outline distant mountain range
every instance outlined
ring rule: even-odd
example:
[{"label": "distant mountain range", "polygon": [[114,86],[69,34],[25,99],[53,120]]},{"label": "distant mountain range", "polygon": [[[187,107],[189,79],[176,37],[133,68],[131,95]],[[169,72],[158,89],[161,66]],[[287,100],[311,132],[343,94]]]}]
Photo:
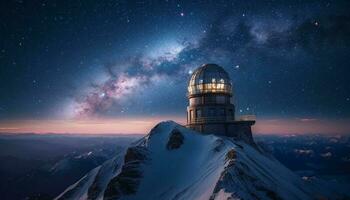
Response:
[{"label": "distant mountain range", "polygon": [[92,169],[100,165],[125,148],[130,142],[136,139],[133,137],[120,137],[116,136],[112,138],[99,136],[97,137],[64,136],[60,135],[55,136],[47,135],[20,135],[12,136],[4,136],[0,137],[0,145],[1,149],[0,154],[0,199],[8,200],[19,199],[51,199],[56,196],[71,184],[75,182]]}]

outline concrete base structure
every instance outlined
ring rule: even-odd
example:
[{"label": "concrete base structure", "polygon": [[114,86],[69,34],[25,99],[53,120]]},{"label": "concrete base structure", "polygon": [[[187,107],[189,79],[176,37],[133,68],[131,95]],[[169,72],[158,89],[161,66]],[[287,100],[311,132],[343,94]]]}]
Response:
[{"label": "concrete base structure", "polygon": [[254,143],[252,135],[251,126],[255,124],[255,121],[231,121],[233,122],[211,123],[202,123],[188,124],[187,127],[205,134],[212,134],[230,137],[237,139],[242,140],[251,144],[253,144]]}]

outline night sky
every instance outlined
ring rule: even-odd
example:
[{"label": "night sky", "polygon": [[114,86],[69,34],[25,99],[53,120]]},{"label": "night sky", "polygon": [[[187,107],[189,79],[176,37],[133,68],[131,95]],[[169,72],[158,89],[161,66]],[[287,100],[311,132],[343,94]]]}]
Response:
[{"label": "night sky", "polygon": [[[192,71],[204,63],[218,63],[230,74],[234,86],[234,97],[238,115],[255,114],[258,120],[273,119],[312,121],[318,120],[339,121],[345,125],[350,123],[350,68],[349,64],[350,46],[350,1],[193,1],[30,1],[19,1],[2,1],[0,7],[0,126],[2,131],[6,131],[21,120],[57,120],[159,118],[185,118],[187,102],[186,96],[188,80]],[[4,126],[11,120],[11,127]]]}]

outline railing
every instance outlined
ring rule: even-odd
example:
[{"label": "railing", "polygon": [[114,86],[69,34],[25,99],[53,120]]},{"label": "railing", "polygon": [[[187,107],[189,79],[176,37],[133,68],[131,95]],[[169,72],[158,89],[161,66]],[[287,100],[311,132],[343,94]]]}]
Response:
[{"label": "railing", "polygon": [[234,118],[232,117],[202,117],[198,118],[192,119],[191,118],[190,123],[205,123],[210,122],[208,123],[213,122],[233,122],[234,120]]},{"label": "railing", "polygon": [[254,115],[243,115],[239,117],[238,120],[243,121],[256,121],[256,116]]},{"label": "railing", "polygon": [[225,122],[242,121],[254,121],[256,120],[256,116],[254,115],[243,115],[245,116],[241,116],[236,120],[235,121],[233,117],[201,117],[193,119],[192,118],[189,122],[190,124],[201,123],[205,123],[222,122],[220,123]]}]

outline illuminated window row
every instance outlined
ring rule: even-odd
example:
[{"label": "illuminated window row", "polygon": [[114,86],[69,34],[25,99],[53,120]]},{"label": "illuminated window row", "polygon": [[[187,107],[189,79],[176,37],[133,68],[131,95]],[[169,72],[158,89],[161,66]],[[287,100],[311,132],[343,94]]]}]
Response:
[{"label": "illuminated window row", "polygon": [[207,93],[214,93],[221,92],[230,93],[232,92],[231,87],[232,86],[228,84],[216,83],[209,83],[207,84],[200,84],[188,87],[189,94]]}]

